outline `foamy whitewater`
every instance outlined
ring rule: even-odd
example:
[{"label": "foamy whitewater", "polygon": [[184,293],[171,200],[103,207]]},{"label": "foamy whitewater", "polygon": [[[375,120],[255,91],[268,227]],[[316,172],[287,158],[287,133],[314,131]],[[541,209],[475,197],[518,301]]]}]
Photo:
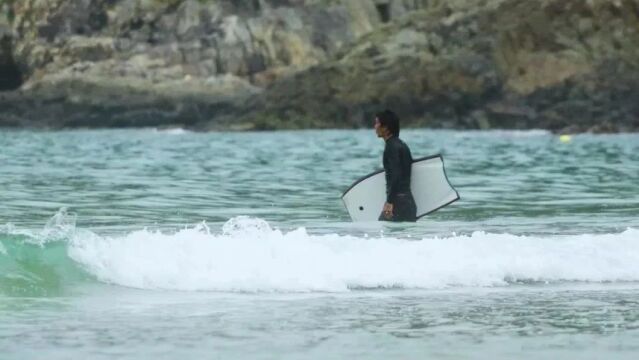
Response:
[{"label": "foamy whitewater", "polygon": [[[337,292],[376,288],[400,288],[433,289],[452,287],[478,287],[505,286],[519,283],[596,282],[639,282],[639,231],[631,227],[619,234],[590,234],[555,236],[521,236],[477,231],[469,235],[457,236],[414,238],[393,238],[380,233],[362,237],[335,234],[312,235],[304,228],[288,231],[273,229],[265,220],[248,217],[236,217],[227,222],[217,231],[212,231],[205,223],[175,231],[153,231],[145,229],[131,232],[121,236],[100,236],[88,230],[75,229],[75,216],[61,209],[40,232],[19,230],[10,225],[5,226],[4,233],[26,236],[27,241],[41,246],[53,242],[67,242],[69,257],[100,282],[136,288],[190,291],[270,292]],[[7,250],[2,246],[0,254],[7,255]]]},{"label": "foamy whitewater", "polygon": [[303,228],[288,232],[272,229],[265,220],[246,217],[238,217],[228,221],[218,233],[212,232],[205,223],[172,233],[145,230],[135,231],[120,237],[101,237],[89,231],[78,231],[72,235],[69,245],[69,256],[102,282],[144,289],[238,291],[343,291],[366,288],[440,288],[452,286],[500,286],[520,282],[549,282],[572,281],[596,282],[639,281],[639,231],[630,228],[619,234],[542,237],[475,232],[468,236],[437,237],[408,240],[379,235],[364,237],[329,235],[311,235]]}]

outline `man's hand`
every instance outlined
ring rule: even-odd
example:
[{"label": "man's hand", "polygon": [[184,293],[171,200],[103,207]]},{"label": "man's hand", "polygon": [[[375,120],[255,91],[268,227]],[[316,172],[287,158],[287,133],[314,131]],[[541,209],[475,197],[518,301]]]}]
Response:
[{"label": "man's hand", "polygon": [[389,203],[385,203],[383,209],[383,214],[386,219],[392,219],[393,215],[393,204]]}]

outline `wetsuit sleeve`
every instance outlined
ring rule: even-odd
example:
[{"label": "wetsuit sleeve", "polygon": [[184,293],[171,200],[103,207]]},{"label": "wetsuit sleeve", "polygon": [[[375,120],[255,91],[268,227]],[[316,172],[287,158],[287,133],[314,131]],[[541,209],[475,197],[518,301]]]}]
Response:
[{"label": "wetsuit sleeve", "polygon": [[389,146],[386,150],[384,155],[386,159],[387,169],[386,167],[387,177],[386,176],[387,182],[386,186],[387,197],[386,201],[391,204],[394,204],[395,199],[399,189],[400,178],[401,174],[401,166],[400,151],[399,147],[395,146]]}]

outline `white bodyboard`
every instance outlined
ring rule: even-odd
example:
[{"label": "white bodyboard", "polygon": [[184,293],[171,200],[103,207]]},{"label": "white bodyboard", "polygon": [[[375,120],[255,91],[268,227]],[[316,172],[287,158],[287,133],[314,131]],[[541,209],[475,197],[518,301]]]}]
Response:
[{"label": "white bodyboard", "polygon": [[[414,160],[411,172],[411,189],[417,208],[417,219],[433,212],[459,199],[459,195],[449,182],[446,175],[442,155],[435,155]],[[342,199],[352,220],[356,222],[377,221],[380,215],[386,199],[386,187],[385,172],[381,170],[363,177],[357,181],[342,195]]]}]

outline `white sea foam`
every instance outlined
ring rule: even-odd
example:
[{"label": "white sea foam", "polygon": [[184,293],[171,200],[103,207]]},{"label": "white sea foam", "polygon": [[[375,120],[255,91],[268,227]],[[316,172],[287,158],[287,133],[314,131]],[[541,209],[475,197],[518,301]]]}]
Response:
[{"label": "white sea foam", "polygon": [[154,127],[145,129],[149,130],[154,133],[157,133],[171,135],[181,135],[188,134],[192,133],[192,131],[182,128],[177,127],[161,128],[157,128]]},{"label": "white sea foam", "polygon": [[69,249],[69,255],[102,281],[136,288],[153,289],[238,291],[345,291],[356,288],[394,287],[415,288],[439,288],[451,286],[501,286],[516,281],[585,281],[590,282],[639,281],[639,231],[631,228],[620,234],[583,235],[544,237],[476,232],[471,235],[442,238],[424,238],[415,242],[387,237],[361,237],[333,235],[311,235],[303,228],[288,232],[273,229],[263,220],[241,217],[229,220],[220,233],[212,233],[204,224],[171,234],[142,230],[119,237],[101,237],[89,232],[75,234]]}]

